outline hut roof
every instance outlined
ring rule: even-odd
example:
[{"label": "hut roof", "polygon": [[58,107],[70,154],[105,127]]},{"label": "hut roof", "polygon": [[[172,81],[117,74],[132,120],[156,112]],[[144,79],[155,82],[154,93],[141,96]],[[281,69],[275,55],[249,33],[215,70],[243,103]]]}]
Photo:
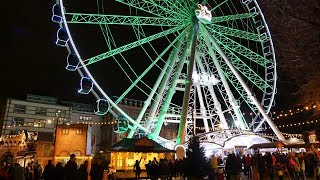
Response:
[{"label": "hut roof", "polygon": [[139,139],[135,139],[125,138],[120,141],[112,146],[110,149],[110,151],[135,152],[176,152],[173,150],[167,149],[156,142],[152,140],[145,137],[143,137]]}]

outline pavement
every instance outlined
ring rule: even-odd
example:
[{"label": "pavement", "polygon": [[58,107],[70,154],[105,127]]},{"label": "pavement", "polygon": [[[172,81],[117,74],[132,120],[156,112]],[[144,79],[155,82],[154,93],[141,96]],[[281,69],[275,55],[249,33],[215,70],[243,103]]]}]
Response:
[{"label": "pavement", "polygon": [[[117,179],[121,180],[130,179],[135,179],[135,173],[133,171],[129,171],[123,172],[119,171],[121,172],[117,172]],[[140,176],[140,179],[142,180],[146,180],[147,175],[148,174],[144,171],[143,170]],[[243,173],[241,173],[241,180],[252,180],[252,178],[248,178],[248,177],[243,175]],[[284,180],[291,180],[288,176],[284,176],[283,179]],[[179,177],[177,178],[173,178],[173,180],[181,180],[183,179]],[[315,180],[315,178],[307,178],[307,180]],[[274,180],[278,180],[278,177],[276,176],[275,175]],[[271,179],[268,177],[263,178],[266,180],[267,180]],[[227,179],[225,178],[224,178],[225,180]]]}]

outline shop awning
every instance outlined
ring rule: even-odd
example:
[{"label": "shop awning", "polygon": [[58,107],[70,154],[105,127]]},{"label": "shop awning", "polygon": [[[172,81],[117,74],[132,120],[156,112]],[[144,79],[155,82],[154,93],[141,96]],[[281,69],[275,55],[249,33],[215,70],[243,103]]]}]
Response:
[{"label": "shop awning", "polygon": [[110,149],[110,151],[131,152],[156,152],[160,153],[167,152],[176,152],[173,150],[167,149],[156,142],[146,137],[143,137],[139,139],[135,139],[125,138],[120,141],[112,146]]}]

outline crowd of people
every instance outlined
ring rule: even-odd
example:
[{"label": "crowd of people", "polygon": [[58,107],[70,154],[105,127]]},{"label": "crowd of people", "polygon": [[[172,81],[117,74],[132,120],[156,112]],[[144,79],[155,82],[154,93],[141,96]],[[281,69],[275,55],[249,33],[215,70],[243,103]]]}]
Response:
[{"label": "crowd of people", "polygon": [[[208,173],[208,179],[218,179],[225,176],[227,180],[241,180],[240,174],[242,173],[249,178],[255,180],[266,179],[283,179],[283,177],[288,176],[293,180],[297,180],[301,179],[306,180],[308,177],[320,180],[320,154],[317,148],[310,148],[306,152],[294,153],[296,152],[282,153],[278,152],[272,153],[267,152],[263,154],[257,153],[253,155],[245,155],[241,156],[233,153],[229,154],[224,158],[213,156],[210,161],[211,167]],[[116,170],[105,162],[100,158],[94,158],[92,162],[90,171],[88,174],[88,161],[84,161],[79,167],[77,163],[75,154],[71,154],[69,160],[64,167],[60,161],[54,166],[51,159],[44,168],[36,162],[30,162],[23,168],[19,163],[9,163],[3,162],[0,172],[0,179],[25,180],[53,180],[57,179],[62,180],[72,179],[85,180],[90,176],[92,180],[103,180],[105,170],[108,179],[116,179]],[[170,159],[172,160],[161,159],[160,162],[155,158],[144,165],[147,173],[147,178],[152,180],[161,179],[166,179],[170,180],[178,177],[185,178],[185,160]],[[135,161],[133,169],[135,173],[136,179],[140,179],[141,169],[141,159]]]},{"label": "crowd of people", "polygon": [[[150,159],[149,161],[145,166],[147,174],[147,178],[153,180],[157,180],[158,178],[163,179],[171,179],[174,177],[183,176],[183,160],[175,160],[171,159],[171,160],[164,159],[160,159],[158,162],[156,158],[155,158],[151,161]],[[136,160],[136,162],[134,166],[134,170],[136,174],[136,179],[140,178],[141,169],[140,166],[141,158],[140,161]]]},{"label": "crowd of people", "polygon": [[297,180],[301,179],[305,180],[308,178],[316,179],[320,180],[320,155],[317,148],[310,148],[306,152],[294,153],[296,152],[282,153],[278,152],[272,153],[267,152],[263,155],[259,153],[254,154],[253,156],[249,155],[243,156],[241,157],[234,154],[229,154],[225,161],[225,175],[227,178],[227,180],[232,179],[240,179],[240,173],[243,172],[247,176],[255,180],[265,179],[266,178],[271,180],[275,178],[280,180],[284,178],[284,176],[289,176],[293,180]]},{"label": "crowd of people", "polygon": [[[210,163],[211,167],[207,177],[209,179],[219,179],[224,177],[228,180],[240,180],[242,175],[246,176],[250,179],[258,180],[267,179],[277,179],[281,180],[285,177],[289,177],[293,180],[319,179],[320,180],[320,154],[317,148],[311,148],[304,152],[297,153],[295,152],[290,152],[286,153],[276,152],[273,153],[267,152],[262,155],[261,153],[256,153],[252,155],[249,154],[240,156],[233,153],[229,154],[226,158],[216,157],[212,157],[215,159]],[[185,175],[185,160],[170,160],[162,159],[158,162],[155,158],[153,161],[150,161],[145,165],[147,173],[148,179],[169,179],[180,177],[184,179]],[[140,161],[136,160],[134,167],[134,171],[136,172],[136,178],[140,177],[141,170],[140,165]]]},{"label": "crowd of people", "polygon": [[92,161],[90,173],[88,173],[88,162],[86,159],[79,167],[76,161],[76,156],[72,153],[67,163],[63,166],[62,162],[58,162],[55,167],[52,161],[53,160],[49,160],[47,165],[43,168],[40,164],[33,162],[27,163],[26,167],[22,167],[19,163],[9,163],[3,162],[2,166],[0,170],[0,180],[38,180],[42,179],[47,180],[67,180],[72,179],[83,180],[87,180],[89,175],[92,180],[102,180],[105,169],[107,171],[108,179],[114,179],[115,171],[112,167],[108,167],[105,162],[103,162],[101,158],[97,158]]}]

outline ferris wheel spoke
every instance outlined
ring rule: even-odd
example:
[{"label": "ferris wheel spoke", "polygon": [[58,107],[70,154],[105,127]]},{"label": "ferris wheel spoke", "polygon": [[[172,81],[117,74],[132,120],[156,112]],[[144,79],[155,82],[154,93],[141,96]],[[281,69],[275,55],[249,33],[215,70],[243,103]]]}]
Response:
[{"label": "ferris wheel spoke", "polygon": [[[168,67],[169,69],[171,65],[172,67],[172,63],[166,62],[160,74],[151,91],[148,95],[147,101],[146,99],[141,110],[140,111],[136,121],[138,123],[140,123],[141,120],[150,104],[154,96],[159,96],[156,91],[161,85],[161,81],[167,76],[169,76],[166,74]],[[189,28],[188,28],[178,36],[158,57],[155,61],[160,58],[172,47],[173,51],[171,52],[170,56],[175,53],[177,47],[180,48],[182,43],[181,39],[183,39],[185,35]],[[135,126],[134,126],[129,133],[128,136],[130,138],[132,137],[137,127]],[[153,101],[158,101],[156,100],[155,100]]]},{"label": "ferris wheel spoke", "polygon": [[106,43],[106,45],[108,48],[108,50],[111,50],[112,48],[112,44],[115,48],[116,46],[116,44],[114,39],[112,35],[112,33],[109,26],[105,25],[99,25],[103,36]]},{"label": "ferris wheel spoke", "polygon": [[[189,38],[187,43],[180,58],[179,57],[178,63],[176,67],[175,72],[173,76],[171,84],[165,97],[164,98],[163,102],[163,106],[161,107],[157,121],[154,130],[150,136],[152,139],[156,139],[159,135],[161,129],[164,122],[165,117],[171,103],[173,96],[175,93],[177,86],[179,77],[180,77],[182,69],[188,54],[189,54],[191,50],[192,38]],[[191,32],[192,34],[193,36],[193,32]]]},{"label": "ferris wheel spoke", "polygon": [[182,26],[175,27],[159,33],[144,38],[128,44],[115,49],[109,51],[96,56],[95,56],[83,61],[86,63],[86,66],[90,65],[97,62],[105,59],[112,56],[116,55],[120,53],[136,47],[149,42],[160,38],[166,36],[170,34],[178,31],[184,28],[185,28],[186,25],[180,25]]},{"label": "ferris wheel spoke", "polygon": [[[171,42],[169,46],[167,46],[165,50],[163,50],[161,54],[159,54],[155,60],[143,71],[139,77],[138,75],[136,80],[131,82],[132,83],[128,89],[117,99],[116,104],[120,102],[133,88],[133,87],[137,86],[138,83],[142,81],[142,79],[156,64],[157,63],[161,60],[162,60],[162,57],[172,48],[174,48],[174,44],[191,28],[186,28],[180,35]],[[149,94],[145,94],[149,97],[151,95]]]},{"label": "ferris wheel spoke", "polygon": [[158,26],[175,26],[184,23],[185,20],[180,19],[164,18],[151,17],[133,16],[110,15],[92,14],[70,13],[69,13],[65,13],[66,15],[67,21],[68,23],[79,24],[93,24],[108,25],[112,24],[113,25],[139,25]]},{"label": "ferris wheel spoke", "polygon": [[[221,81],[227,94],[228,98],[236,117],[236,121],[235,122],[239,128],[244,129],[248,129],[248,126],[245,120],[243,119],[242,114],[240,111],[238,102],[235,98],[226,79],[225,75],[224,75],[217,57],[215,51],[214,51],[210,42],[207,38],[204,38],[207,48],[209,51],[212,59],[216,68]],[[200,22],[200,31],[202,32],[202,36],[207,37],[211,40],[212,37],[211,36],[203,26]]]},{"label": "ferris wheel spoke", "polygon": [[[250,99],[247,95],[247,94],[236,77],[226,64],[224,63],[223,62],[222,58],[218,58],[220,64],[222,69],[223,73],[228,80],[229,82],[233,87],[236,91],[241,97],[246,104],[251,110],[254,114],[255,113],[259,110],[248,100]],[[221,89],[220,92],[222,92]]]},{"label": "ferris wheel spoke", "polygon": [[226,77],[223,73],[221,66],[223,63],[220,64],[218,60],[218,55],[217,57],[216,53],[212,47],[212,42],[211,42],[213,38],[211,34],[206,29],[203,24],[199,23],[200,31],[202,35],[208,50],[210,54],[209,54],[213,62],[224,88],[228,98],[228,102],[231,106],[233,110],[234,114],[234,119],[237,127],[241,129],[248,129],[248,125],[242,115],[239,108],[239,103],[235,98],[234,94],[231,90]]},{"label": "ferris wheel spoke", "polygon": [[[211,98],[209,98],[210,101],[213,101],[214,106],[215,107],[211,109],[215,109],[219,117],[220,123],[222,128],[224,129],[228,129],[228,126],[225,118],[222,111],[220,102],[218,100],[214,90],[213,85],[208,85],[207,87]],[[206,72],[204,65],[208,65],[207,60],[205,58],[202,60],[206,62],[202,62],[198,54],[196,60],[200,72]],[[202,94],[197,95],[200,97],[201,95]],[[212,127],[215,125],[211,124]],[[206,102],[208,99],[208,98],[206,98]],[[211,103],[207,103],[208,105]],[[204,87],[203,90],[205,90]]]},{"label": "ferris wheel spoke", "polygon": [[[234,67],[249,80],[257,87],[264,92],[265,88],[270,88],[270,85],[253,70],[246,64],[232,51],[228,49],[226,49],[230,52],[226,53],[225,51],[226,56],[227,56]],[[218,40],[217,42],[219,45],[223,45],[221,42],[220,44]]]},{"label": "ferris wheel spoke", "polygon": [[232,28],[219,25],[215,24],[211,24],[207,26],[210,30],[220,34],[225,35],[236,37],[243,39],[244,39],[261,42],[265,41],[268,37],[267,38],[266,34],[257,34],[241,30]]},{"label": "ferris wheel spoke", "polygon": [[272,63],[270,60],[253,51],[250,49],[235,41],[230,38],[227,37],[214,31],[211,31],[212,34],[215,39],[219,41],[223,46],[223,47],[235,52],[236,52],[241,55],[258,64],[264,67],[265,67],[267,63]]},{"label": "ferris wheel spoke", "polygon": [[195,7],[196,6],[196,2],[192,0],[187,0],[183,1],[180,1],[180,4],[183,6],[180,6],[190,10],[191,13],[192,9],[191,7]]},{"label": "ferris wheel spoke", "polygon": [[247,94],[241,85],[238,81],[236,77],[228,67],[220,61],[221,67],[222,70],[225,76],[228,80],[230,83],[238,93],[241,97],[246,103],[247,105],[251,110],[251,111],[256,112],[257,110],[257,108],[247,100],[249,100],[249,96],[248,98]]},{"label": "ferris wheel spoke", "polygon": [[229,1],[232,1],[230,0],[224,0],[224,1],[217,5],[213,7],[212,6],[211,12],[215,11],[215,10],[223,5]]},{"label": "ferris wheel spoke", "polygon": [[[167,6],[162,6],[154,2],[153,2],[146,0],[116,0],[117,2],[122,3],[134,8],[144,11],[157,16],[162,17],[174,17],[173,14],[175,14],[179,17],[183,16],[182,14],[178,14],[178,12],[174,11],[170,10],[172,9],[165,8],[163,8]],[[157,3],[164,3],[166,2],[160,1]],[[186,16],[185,16],[186,18],[188,17]]]},{"label": "ferris wheel spoke", "polygon": [[132,83],[128,89],[127,87],[127,90],[120,96],[116,102],[117,103],[121,101],[137,84],[142,81],[142,79],[155,65],[172,47],[177,40],[177,39],[167,47],[148,67],[148,68],[144,70],[144,71],[141,75],[137,77],[137,79],[133,82]]},{"label": "ferris wheel spoke", "polygon": [[182,13],[185,16],[189,16],[189,13],[191,12],[188,11],[190,8],[189,9],[185,1],[180,1],[164,0],[158,0],[154,2],[158,2],[158,1],[166,4],[166,8],[167,7],[171,9],[181,15]]},{"label": "ferris wheel spoke", "polygon": [[247,19],[252,17],[252,14],[250,13],[245,13],[241,14],[237,14],[231,15],[221,16],[213,17],[212,21],[210,22],[213,23],[223,22],[232,21],[244,19]]},{"label": "ferris wheel spoke", "polygon": [[206,40],[208,46],[211,45],[207,42],[210,40],[210,41],[219,53],[220,55],[223,59],[225,64],[227,64],[230,69],[236,77],[240,83],[243,88],[246,92],[248,96],[252,101],[252,103],[256,106],[263,117],[268,123],[271,128],[280,140],[284,141],[285,139],[278,129],[277,128],[274,123],[271,119],[266,113],[265,109],[263,108],[261,104],[255,96],[252,91],[243,79],[230,62],[229,60],[219,46],[216,41],[211,35],[209,31],[201,24],[200,23],[200,28],[202,32],[208,36],[209,40],[208,40]]}]

